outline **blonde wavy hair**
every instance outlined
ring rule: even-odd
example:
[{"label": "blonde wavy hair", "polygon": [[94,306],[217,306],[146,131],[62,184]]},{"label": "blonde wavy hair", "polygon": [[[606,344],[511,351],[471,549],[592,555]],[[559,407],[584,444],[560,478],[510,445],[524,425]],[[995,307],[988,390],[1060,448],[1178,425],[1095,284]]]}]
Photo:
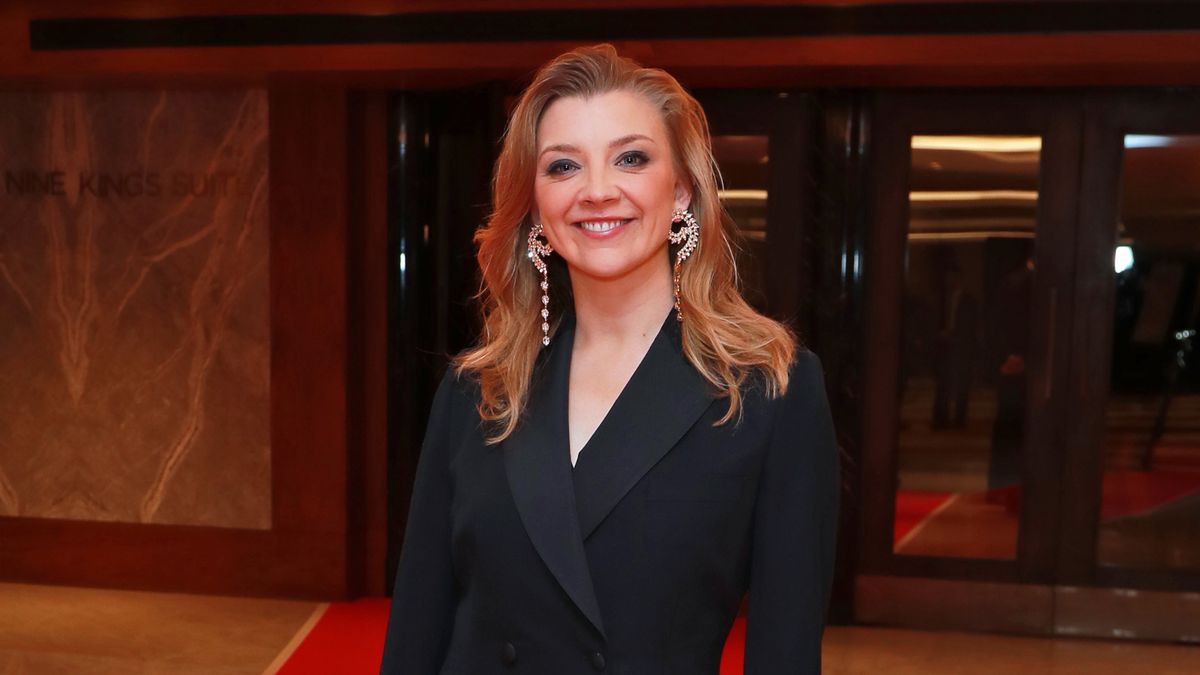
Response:
[{"label": "blonde wavy hair", "polygon": [[[541,68],[519,99],[512,114],[494,171],[492,213],[474,237],[482,279],[478,295],[484,327],[478,344],[453,359],[458,374],[474,374],[480,387],[479,415],[498,431],[486,441],[497,444],[516,430],[526,403],[531,379],[542,346],[540,278],[526,254],[534,196],[538,124],[549,104],[562,97],[588,98],[614,91],[632,91],[646,97],[662,114],[670,138],[677,175],[686,176],[693,195],[690,208],[700,225],[700,244],[682,266],[680,300],[683,311],[682,348],[689,361],[713,386],[716,396],[729,398],[729,408],[717,425],[741,415],[742,386],[753,372],[762,372],[768,396],[775,397],[787,391],[789,367],[798,347],[796,337],[786,325],[759,314],[741,297],[735,259],[738,230],[718,199],[719,171],[713,156],[707,119],[699,103],[669,74],[660,69],[647,68],[619,55],[612,45],[604,44],[567,51]],[[557,332],[565,309],[573,305],[569,277],[559,255],[549,256],[552,333]]]}]

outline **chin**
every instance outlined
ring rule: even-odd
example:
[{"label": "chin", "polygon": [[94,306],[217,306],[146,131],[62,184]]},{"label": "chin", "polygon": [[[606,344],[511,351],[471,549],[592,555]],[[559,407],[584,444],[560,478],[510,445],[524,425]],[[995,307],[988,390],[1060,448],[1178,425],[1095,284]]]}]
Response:
[{"label": "chin", "polygon": [[660,258],[666,266],[667,257],[664,246],[662,250],[647,251],[615,248],[587,251],[573,262],[569,262],[569,267],[574,267],[576,271],[590,278],[605,280],[620,278],[640,271],[649,272],[643,268]]},{"label": "chin", "polygon": [[635,270],[640,266],[640,262],[627,255],[622,255],[617,251],[607,251],[603,252],[594,252],[590,255],[585,256],[574,265],[577,271],[589,277],[600,279],[611,279],[621,277]]},{"label": "chin", "polygon": [[637,266],[628,264],[585,264],[577,266],[577,271],[591,278],[606,280],[619,278],[631,272]]}]

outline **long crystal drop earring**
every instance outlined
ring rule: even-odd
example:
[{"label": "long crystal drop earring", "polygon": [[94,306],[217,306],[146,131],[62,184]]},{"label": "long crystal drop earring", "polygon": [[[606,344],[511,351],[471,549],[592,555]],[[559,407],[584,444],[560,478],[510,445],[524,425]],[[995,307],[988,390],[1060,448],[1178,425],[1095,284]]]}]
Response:
[{"label": "long crystal drop earring", "polygon": [[675,307],[678,321],[683,322],[683,316],[680,301],[681,264],[698,247],[699,239],[699,226],[697,220],[690,211],[683,209],[675,209],[672,215],[673,223],[683,222],[684,226],[677,231],[673,230],[669,231],[669,241],[673,244],[682,244],[676,255],[673,272],[673,282],[675,301]]},{"label": "long crystal drop earring", "polygon": [[540,238],[543,234],[543,225],[536,222],[530,229],[528,239],[528,256],[542,277],[540,284],[542,306],[540,312],[543,335],[542,346],[548,346],[550,342],[549,331],[549,296],[548,269],[544,258],[554,251],[548,241],[543,242]]}]

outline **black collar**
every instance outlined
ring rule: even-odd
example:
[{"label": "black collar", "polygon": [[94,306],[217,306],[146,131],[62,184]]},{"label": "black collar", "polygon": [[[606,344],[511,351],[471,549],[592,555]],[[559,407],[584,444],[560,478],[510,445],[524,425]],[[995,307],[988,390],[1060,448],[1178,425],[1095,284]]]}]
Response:
[{"label": "black collar", "polygon": [[575,323],[573,313],[567,312],[534,373],[528,401],[520,426],[502,444],[509,485],[524,525],[534,546],[554,576],[602,636],[606,638],[583,544],[626,493],[672,448],[714,400],[710,385],[683,355],[679,323],[673,310],[667,317],[647,353],[572,467],[570,460],[568,424],[568,389]]}]

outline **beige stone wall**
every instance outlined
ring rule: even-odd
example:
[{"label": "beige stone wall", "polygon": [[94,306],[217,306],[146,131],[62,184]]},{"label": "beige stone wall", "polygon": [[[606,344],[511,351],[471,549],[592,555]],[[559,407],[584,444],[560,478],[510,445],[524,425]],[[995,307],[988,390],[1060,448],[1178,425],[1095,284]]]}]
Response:
[{"label": "beige stone wall", "polygon": [[269,402],[268,193],[268,124],[266,91],[133,91],[0,93],[0,377],[0,515],[266,529],[271,525]]}]

